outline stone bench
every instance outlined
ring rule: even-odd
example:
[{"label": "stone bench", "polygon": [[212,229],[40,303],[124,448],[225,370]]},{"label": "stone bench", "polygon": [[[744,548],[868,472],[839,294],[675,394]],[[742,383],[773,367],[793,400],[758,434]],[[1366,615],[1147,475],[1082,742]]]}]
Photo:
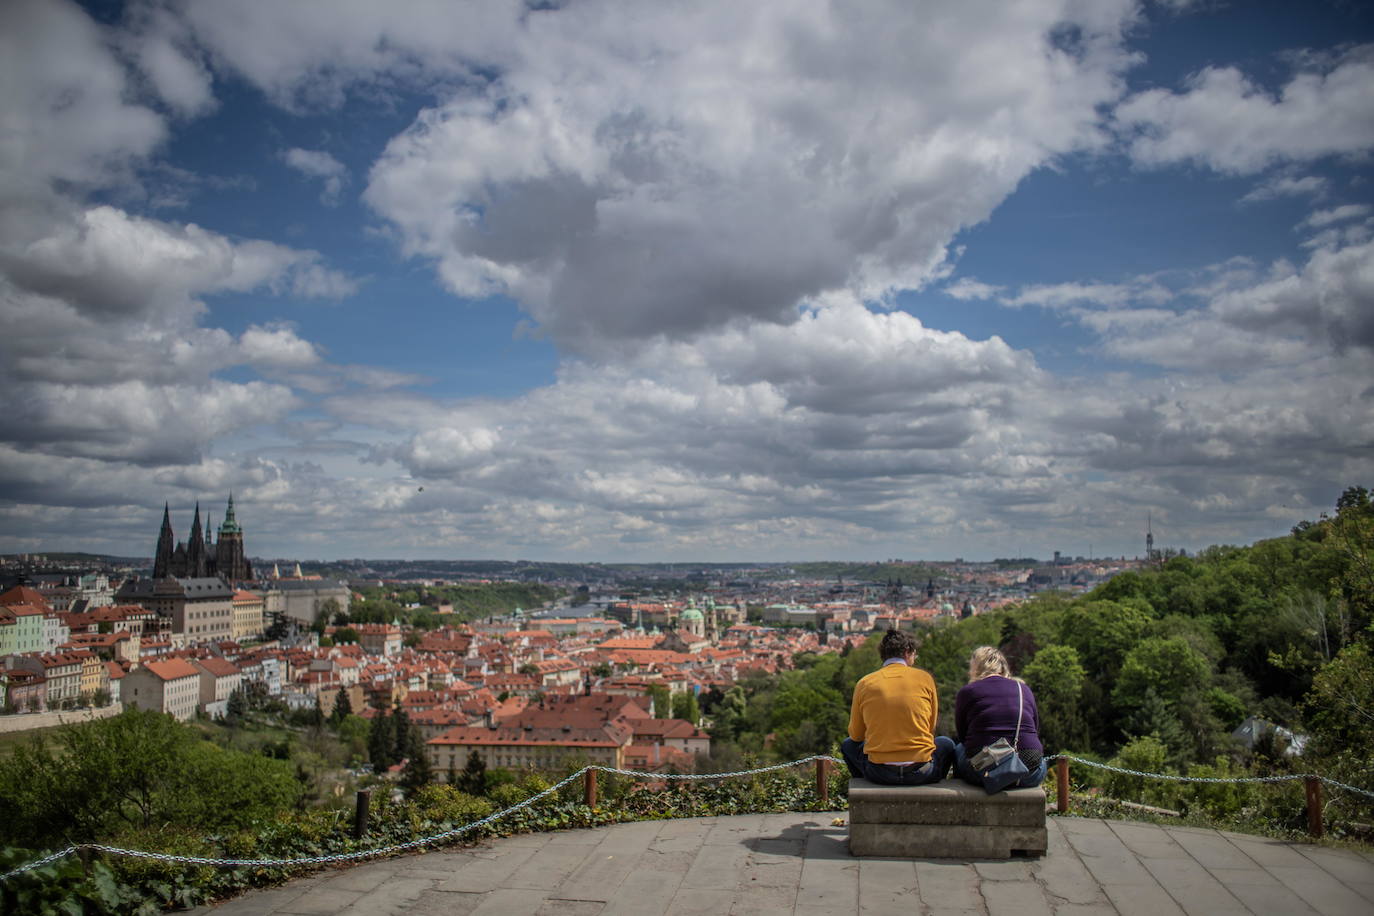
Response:
[{"label": "stone bench", "polygon": [[933,785],[910,787],[882,786],[860,778],[849,780],[849,840],[851,855],[868,857],[1008,859],[1014,855],[1040,856],[1047,848],[1046,797],[1043,788],[1011,789],[990,796],[982,789],[957,780],[946,780]]}]

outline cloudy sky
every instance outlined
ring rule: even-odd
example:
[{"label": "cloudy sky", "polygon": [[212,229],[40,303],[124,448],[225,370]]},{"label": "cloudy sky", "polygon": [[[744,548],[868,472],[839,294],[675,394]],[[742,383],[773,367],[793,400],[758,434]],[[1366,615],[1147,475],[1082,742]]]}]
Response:
[{"label": "cloudy sky", "polygon": [[1343,487],[1374,482],[1374,10],[1357,2],[1054,0],[698,2],[456,0],[155,0],[122,4],[5,0],[0,22],[0,549],[151,553],[164,501],[183,537],[196,499],[218,519],[232,490],[251,554],[276,556],[688,560],[1139,554],[1149,516],[1159,545],[1192,548],[1271,537],[1331,506]]}]

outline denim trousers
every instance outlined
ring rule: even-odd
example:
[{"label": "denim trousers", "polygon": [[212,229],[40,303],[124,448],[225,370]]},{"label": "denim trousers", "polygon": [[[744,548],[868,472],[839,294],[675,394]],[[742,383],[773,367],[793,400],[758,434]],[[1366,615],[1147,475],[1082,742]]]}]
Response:
[{"label": "denim trousers", "polygon": [[864,743],[846,737],[841,745],[842,754],[853,777],[866,779],[872,783],[886,785],[913,786],[939,782],[947,776],[954,759],[955,745],[951,738],[937,735],[934,739],[935,748],[931,759],[923,763],[899,765],[871,762],[863,750]]}]

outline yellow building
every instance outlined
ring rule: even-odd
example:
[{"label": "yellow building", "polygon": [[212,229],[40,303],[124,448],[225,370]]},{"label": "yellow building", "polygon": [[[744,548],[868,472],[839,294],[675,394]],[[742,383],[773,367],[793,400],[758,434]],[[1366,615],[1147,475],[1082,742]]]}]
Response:
[{"label": "yellow building", "polygon": [[242,590],[236,590],[232,598],[232,639],[236,641],[260,637],[264,630],[265,600],[262,595]]}]

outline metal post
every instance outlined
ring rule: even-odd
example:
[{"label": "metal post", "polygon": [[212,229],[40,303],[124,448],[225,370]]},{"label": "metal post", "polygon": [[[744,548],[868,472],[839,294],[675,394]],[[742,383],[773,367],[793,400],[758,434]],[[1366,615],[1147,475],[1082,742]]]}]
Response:
[{"label": "metal post", "polygon": [[372,790],[368,788],[359,790],[356,797],[356,807],[354,831],[354,839],[361,839],[366,835],[368,828],[370,801]]},{"label": "metal post", "polygon": [[828,779],[828,767],[829,761],[825,759],[818,759],[816,762],[816,770],[815,774],[816,792],[822,806],[828,806],[829,802]]},{"label": "metal post", "polygon": [[89,846],[81,845],[77,850],[79,858],[82,864],[84,872],[87,877],[91,876],[93,857],[93,851]]},{"label": "metal post", "polygon": [[1068,759],[1061,757],[1056,762],[1057,807],[1060,814],[1066,814],[1070,812],[1069,763]]},{"label": "metal post", "polygon": [[1320,777],[1310,775],[1305,777],[1306,803],[1309,833],[1315,838],[1320,838],[1323,834],[1322,789]]},{"label": "metal post", "polygon": [[584,773],[584,798],[586,806],[590,808],[596,808],[598,797],[598,789],[596,771],[589,767]]}]

